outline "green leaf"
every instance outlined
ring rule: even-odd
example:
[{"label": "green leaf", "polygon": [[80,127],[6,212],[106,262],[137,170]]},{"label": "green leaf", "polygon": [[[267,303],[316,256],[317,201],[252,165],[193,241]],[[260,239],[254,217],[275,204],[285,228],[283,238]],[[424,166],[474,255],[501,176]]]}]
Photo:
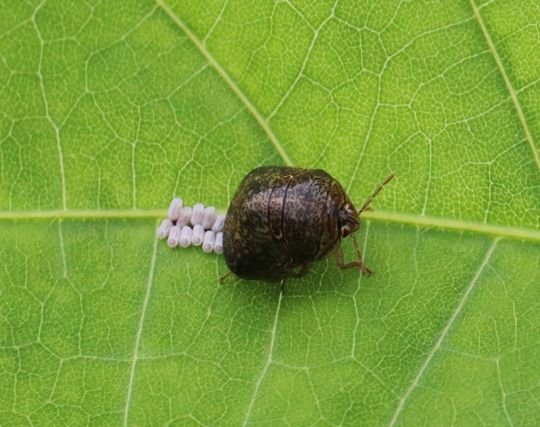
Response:
[{"label": "green leaf", "polygon": [[[0,28],[0,424],[11,425],[473,425],[536,425],[540,424],[540,50],[538,31],[540,12],[536,1],[340,1],[335,3],[294,1],[86,1],[4,2]],[[156,225],[173,195],[225,209],[243,175],[263,163],[324,168],[339,180],[358,204],[392,171],[398,176],[376,200],[359,233],[367,264],[377,272],[371,278],[337,268],[333,259],[317,263],[305,278],[287,281],[284,292],[272,284],[234,280],[220,288],[216,279],[227,270],[222,257],[195,249],[173,250],[154,238]],[[349,240],[344,241],[347,259],[353,256]]]}]

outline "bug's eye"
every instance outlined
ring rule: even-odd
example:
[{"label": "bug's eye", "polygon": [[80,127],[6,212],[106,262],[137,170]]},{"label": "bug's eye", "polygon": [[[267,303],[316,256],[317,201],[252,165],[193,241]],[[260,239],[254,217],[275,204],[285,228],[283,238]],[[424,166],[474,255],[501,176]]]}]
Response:
[{"label": "bug's eye", "polygon": [[342,237],[346,237],[350,234],[351,230],[349,226],[347,225],[342,227],[341,228],[341,235]]},{"label": "bug's eye", "polygon": [[350,234],[358,229],[359,225],[359,219],[354,209],[352,209],[348,204],[338,212],[338,220],[340,231],[342,237],[346,237]]}]

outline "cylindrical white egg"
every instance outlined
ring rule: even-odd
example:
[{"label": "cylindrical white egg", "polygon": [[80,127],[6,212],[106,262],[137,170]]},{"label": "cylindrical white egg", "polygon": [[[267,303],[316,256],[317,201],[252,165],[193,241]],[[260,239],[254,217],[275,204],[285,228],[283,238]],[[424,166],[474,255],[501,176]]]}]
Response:
[{"label": "cylindrical white egg", "polygon": [[181,227],[185,226],[186,225],[190,222],[192,214],[192,208],[190,207],[183,207],[181,211],[178,219],[176,224]]},{"label": "cylindrical white egg", "polygon": [[210,206],[205,209],[203,218],[202,223],[203,229],[207,230],[211,229],[215,221],[217,216],[216,211],[214,207]]},{"label": "cylindrical white egg", "polygon": [[181,231],[180,227],[176,226],[173,226],[170,230],[168,238],[167,243],[170,247],[174,247],[178,246],[181,235]]},{"label": "cylindrical white egg", "polygon": [[164,239],[168,237],[173,224],[171,220],[167,218],[162,221],[156,232],[156,235],[158,239]]},{"label": "cylindrical white egg", "polygon": [[196,246],[198,246],[202,244],[204,237],[204,233],[205,233],[204,229],[201,224],[195,224],[193,228],[193,233],[191,239],[191,243]]},{"label": "cylindrical white egg", "polygon": [[177,197],[175,197],[171,202],[168,211],[168,218],[172,221],[177,221],[179,217],[182,209],[183,203],[182,199]]},{"label": "cylindrical white egg", "polygon": [[191,242],[192,232],[192,228],[186,225],[182,227],[180,236],[179,243],[181,247],[186,248],[190,246]]},{"label": "cylindrical white egg", "polygon": [[205,232],[205,233],[203,241],[202,248],[204,252],[208,253],[212,252],[212,251],[214,247],[214,232],[210,230],[209,230]]},{"label": "cylindrical white egg", "polygon": [[218,215],[212,227],[212,231],[217,232],[215,233],[222,231],[223,229],[225,219],[225,215],[223,214],[219,214],[221,215]]},{"label": "cylindrical white egg", "polygon": [[222,232],[218,232],[215,236],[214,245],[214,252],[215,252],[219,254],[223,253],[223,234]]},{"label": "cylindrical white egg", "polygon": [[191,224],[194,225],[201,224],[204,216],[204,206],[202,203],[198,203],[193,206],[193,207],[191,219]]}]

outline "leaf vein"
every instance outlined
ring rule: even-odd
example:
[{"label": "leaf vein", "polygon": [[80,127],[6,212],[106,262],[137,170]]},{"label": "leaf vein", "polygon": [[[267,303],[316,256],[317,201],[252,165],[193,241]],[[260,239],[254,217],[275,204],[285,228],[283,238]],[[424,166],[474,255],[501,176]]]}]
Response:
[{"label": "leaf vein", "polygon": [[469,0],[473,12],[482,33],[502,77],[515,109],[527,141],[530,147],[535,164],[539,173],[540,173],[540,156],[535,146],[534,140],[528,125],[520,102],[517,93],[512,84],[502,61],[498,53],[480,13],[480,9],[476,4],[474,0]]},{"label": "leaf vein", "polygon": [[304,74],[305,69],[309,60],[311,53],[313,49],[321,31],[328,22],[334,17],[335,9],[337,2],[336,2],[329,16],[320,24],[318,28],[313,30],[313,36],[302,63],[298,72],[294,80],[287,90],[283,97],[279,101],[273,110],[268,116],[267,121],[269,121],[276,115],[290,95]]},{"label": "leaf vein", "polygon": [[129,378],[126,402],[124,410],[124,426],[128,426],[129,411],[132,398],[132,393],[133,389],[139,350],[141,340],[145,317],[147,310],[148,304],[153,282],[153,279],[156,261],[158,239],[155,236],[153,247],[147,284],[139,321],[137,328],[134,348],[131,360],[131,366]]},{"label": "leaf vein", "polygon": [[420,368],[412,383],[407,389],[400,400],[396,410],[389,423],[389,427],[394,426],[414,390],[418,385],[438,351],[440,350],[443,342],[447,337],[470,297],[478,282],[480,277],[488,264],[497,245],[501,238],[497,238],[492,243],[488,249],[474,275],[472,279],[467,287],[456,308],[453,312],[434,345],[428,354],[424,362]]},{"label": "leaf vein", "polygon": [[293,166],[293,163],[266,120],[247,97],[237,84],[233,80],[226,71],[211,54],[205,46],[195,35],[172,9],[162,0],[156,0],[157,4],[186,35],[213,68],[245,106],[255,119],[265,133],[277,152],[287,166]]},{"label": "leaf vein", "polygon": [[260,388],[260,386],[272,361],[272,356],[274,348],[277,326],[281,303],[283,295],[283,290],[280,290],[273,325],[272,327],[270,343],[267,357],[265,363],[257,380],[255,386],[254,391],[250,400],[245,417],[243,421],[242,426],[246,426],[248,422],[250,416],[257,396]]},{"label": "leaf vein", "polygon": [[46,93],[42,68],[43,67],[44,45],[44,40],[37,24],[36,19],[37,14],[47,1],[43,0],[37,5],[31,18],[32,24],[35,30],[39,43],[39,60],[37,74],[39,82],[46,118],[54,130],[56,146],[60,171],[61,187],[62,207],[65,211],[67,209],[66,192],[66,184],[64,160],[62,145],[60,139],[60,131],[59,127],[55,122],[50,114],[48,98]]}]

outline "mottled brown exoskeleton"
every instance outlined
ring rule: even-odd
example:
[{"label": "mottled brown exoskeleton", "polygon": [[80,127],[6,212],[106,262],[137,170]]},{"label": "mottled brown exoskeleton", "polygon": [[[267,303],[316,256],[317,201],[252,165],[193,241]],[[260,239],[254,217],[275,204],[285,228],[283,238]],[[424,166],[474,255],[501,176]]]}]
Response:
[{"label": "mottled brown exoskeleton", "polygon": [[358,211],[339,182],[323,170],[272,166],[255,168],[242,181],[228,209],[224,225],[223,246],[226,263],[232,273],[243,279],[277,281],[290,277],[300,277],[307,273],[312,263],[334,253],[340,269],[359,268],[364,274],[371,275],[371,270],[364,264],[358,243],[353,239],[357,260],[345,264],[340,244],[341,239],[356,231],[360,224],[360,214],[369,208],[369,204],[393,175],[380,184]]}]

